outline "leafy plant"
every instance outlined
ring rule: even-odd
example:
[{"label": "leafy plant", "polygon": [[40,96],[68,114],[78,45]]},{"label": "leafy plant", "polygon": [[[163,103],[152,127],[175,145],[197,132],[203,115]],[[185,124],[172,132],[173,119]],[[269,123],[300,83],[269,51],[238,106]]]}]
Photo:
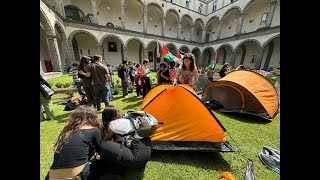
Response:
[{"label": "leafy plant", "polygon": [[62,88],[63,86],[63,84],[59,82],[54,85],[58,88]]},{"label": "leafy plant", "polygon": [[72,84],[69,83],[65,83],[61,85],[65,88],[67,88]]},{"label": "leafy plant", "polygon": [[119,93],[119,88],[117,87],[115,87],[112,92],[113,94],[114,95],[120,94]]},{"label": "leafy plant", "polygon": [[68,90],[69,91],[66,91],[67,96],[68,94],[68,98],[69,98],[73,97],[74,91],[70,90]]}]

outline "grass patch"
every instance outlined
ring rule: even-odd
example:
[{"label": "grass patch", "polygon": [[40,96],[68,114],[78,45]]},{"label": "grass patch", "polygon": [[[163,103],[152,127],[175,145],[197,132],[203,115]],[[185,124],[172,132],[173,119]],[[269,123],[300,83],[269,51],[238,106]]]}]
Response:
[{"label": "grass patch", "polygon": [[[247,159],[238,152],[233,153],[203,152],[168,152],[154,151],[151,158],[144,171],[140,172],[133,171],[128,173],[129,175],[124,179],[138,179],[141,177],[144,179],[218,179],[222,171],[228,171],[237,179],[244,179],[247,163]],[[225,128],[228,142],[237,150],[239,150],[238,145],[242,153],[247,157],[253,160],[254,164],[254,171],[255,179],[275,180],[280,179],[279,175],[266,167],[260,162],[258,155],[264,146],[269,146],[280,150],[280,115],[277,115],[271,122],[252,119],[248,119],[244,117],[239,117],[213,112],[217,118]],[[65,101],[67,97],[67,94],[58,93],[53,96],[53,105],[55,116],[54,120],[40,122],[40,178],[44,179],[52,163],[54,154],[52,146],[56,138],[64,126],[71,111],[63,111],[64,106],[58,104]],[[122,90],[118,95],[114,95],[114,100],[109,104],[117,106],[122,114],[129,110],[140,110],[142,99],[141,97],[136,97],[136,93],[129,93],[129,97],[125,99],[122,98]],[[101,110],[98,117],[101,119]],[[105,104],[101,103],[103,109]]]}]

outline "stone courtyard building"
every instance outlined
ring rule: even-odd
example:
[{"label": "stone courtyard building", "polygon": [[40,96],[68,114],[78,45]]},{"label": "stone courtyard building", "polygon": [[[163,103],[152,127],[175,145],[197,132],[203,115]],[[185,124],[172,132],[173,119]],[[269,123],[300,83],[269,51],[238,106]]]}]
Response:
[{"label": "stone courtyard building", "polygon": [[[108,63],[117,66],[124,59],[132,60],[141,63],[144,58],[148,58],[152,67],[157,68],[160,61],[157,57],[157,43],[161,52],[162,45],[166,45],[172,54],[177,55],[178,49],[187,52],[191,52],[195,55],[197,66],[207,66],[216,54],[219,65],[227,62],[235,67],[241,64],[247,67],[267,70],[280,67],[280,0],[40,0],[40,73],[52,72],[63,72],[64,68],[71,65],[74,60],[79,61],[82,56],[87,55],[101,54]],[[47,67],[51,62],[53,70]]]}]

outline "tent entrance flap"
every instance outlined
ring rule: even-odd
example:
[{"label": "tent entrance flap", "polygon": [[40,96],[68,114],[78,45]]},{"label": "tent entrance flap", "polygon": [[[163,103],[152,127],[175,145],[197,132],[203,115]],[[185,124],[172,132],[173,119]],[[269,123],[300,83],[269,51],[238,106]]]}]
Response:
[{"label": "tent entrance flap", "polygon": [[155,150],[178,150],[197,151],[203,151],[222,152],[236,152],[236,151],[227,141],[221,142],[203,142],[183,141],[153,141],[152,144],[152,148]]}]

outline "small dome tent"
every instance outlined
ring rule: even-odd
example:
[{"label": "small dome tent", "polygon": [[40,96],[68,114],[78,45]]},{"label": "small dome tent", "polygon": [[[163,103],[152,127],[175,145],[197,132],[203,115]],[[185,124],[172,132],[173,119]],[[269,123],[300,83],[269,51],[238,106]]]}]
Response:
[{"label": "small dome tent", "polygon": [[196,95],[196,93],[192,87],[185,84],[180,84],[175,86],[168,84],[163,85],[158,85],[150,90],[143,100],[141,110],[149,113],[162,123],[163,121],[163,125],[159,125],[155,132],[151,137],[153,144],[153,149],[158,150],[185,150],[208,151],[233,152],[235,151],[231,145],[226,140],[225,129],[208,107],[206,107],[200,99]]},{"label": "small dome tent", "polygon": [[216,110],[220,112],[234,112],[254,115],[265,119],[272,120],[276,115],[278,111],[279,106],[278,95],[276,90],[273,84],[266,78],[262,75],[253,71],[247,70],[236,70],[229,73],[224,77],[207,85],[203,91],[201,100],[208,106],[212,105],[216,105]]}]

